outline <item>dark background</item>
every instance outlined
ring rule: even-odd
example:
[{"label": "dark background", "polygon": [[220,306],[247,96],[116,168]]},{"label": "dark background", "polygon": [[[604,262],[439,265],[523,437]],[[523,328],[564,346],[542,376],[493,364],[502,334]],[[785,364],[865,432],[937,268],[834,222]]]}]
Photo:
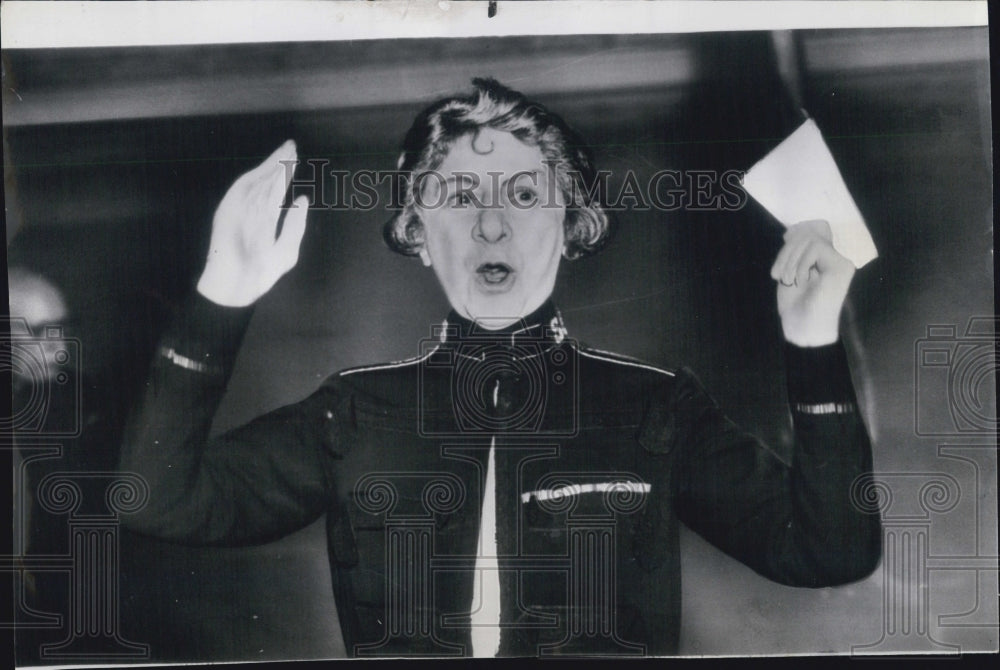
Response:
[{"label": "dark background", "polygon": [[[73,318],[66,328],[82,342],[83,405],[89,428],[50,469],[112,469],[122,424],[166,319],[192,288],[204,257],[213,209],[231,182],[291,136],[302,158],[328,159],[330,169],[393,169],[399,144],[414,115],[431,100],[466,87],[471,76],[492,75],[558,111],[592,143],[599,168],[612,170],[612,193],[631,169],[643,185],[657,169],[746,170],[794,128],[796,99],[815,117],[870,228],[881,257],[856,274],[842,328],[880,472],[949,472],[965,486],[958,506],[930,519],[934,552],[961,557],[995,545],[996,460],[988,453],[978,470],[960,469],[939,459],[940,440],[915,434],[915,406],[948,403],[945,383],[923,389],[916,376],[915,347],[930,324],[955,324],[961,334],[969,317],[993,313],[992,219],[988,47],[985,29],[799,31],[791,37],[799,77],[779,79],[772,36],[766,33],[422,40],[144,48],[7,51],[3,53],[8,262],[45,275],[64,291]],[[778,324],[769,267],[780,244],[781,228],[753,202],[738,211],[620,211],[616,238],[598,257],[563,264],[555,296],[573,338],[662,365],[693,367],[730,416],[787,453],[789,435]],[[383,247],[379,231],[389,211],[313,211],[297,268],[260,301],[215,426],[220,430],[307,395],[327,375],[343,367],[412,356],[448,308],[431,272]],[[126,534],[121,537],[120,619],[123,638],[149,644],[153,660],[252,660],[341,656],[321,522],[269,546],[229,550],[184,548]],[[885,637],[883,594],[893,578],[883,572],[843,589],[799,590],[773,585],[688,533],[683,538],[685,591],[681,653],[847,652]],[[942,626],[937,614],[974,611],[996,622],[996,572],[966,569],[959,559],[953,569],[930,575],[932,638],[971,648],[996,647],[995,628]],[[21,645],[19,660],[33,663],[39,642],[59,641],[67,631],[45,630]],[[65,590],[65,578],[52,573],[37,578],[53,594]],[[65,534],[65,519],[38,516],[56,534]],[[900,647],[930,645],[927,633],[898,641]]]}]

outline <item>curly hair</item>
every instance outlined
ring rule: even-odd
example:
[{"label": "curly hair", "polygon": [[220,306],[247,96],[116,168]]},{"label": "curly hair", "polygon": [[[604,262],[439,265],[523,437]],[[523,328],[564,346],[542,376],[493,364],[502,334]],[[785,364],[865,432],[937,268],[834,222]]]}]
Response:
[{"label": "curly hair", "polygon": [[430,105],[417,116],[405,137],[397,165],[402,191],[402,208],[384,225],[383,236],[390,249],[404,255],[417,255],[424,242],[423,225],[419,217],[414,184],[419,182],[421,174],[438,168],[457,139],[486,128],[509,132],[524,143],[539,148],[547,164],[555,166],[557,183],[566,203],[565,234],[565,257],[572,259],[594,253],[603,247],[610,235],[611,222],[602,202],[603,194],[596,180],[590,150],[560,116],[491,78],[474,78],[472,94],[444,98]]}]

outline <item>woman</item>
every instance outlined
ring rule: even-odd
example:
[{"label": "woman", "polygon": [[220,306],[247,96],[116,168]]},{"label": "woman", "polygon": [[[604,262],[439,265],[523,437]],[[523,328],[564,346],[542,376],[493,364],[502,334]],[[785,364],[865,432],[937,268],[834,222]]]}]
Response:
[{"label": "woman", "polygon": [[135,530],[180,542],[225,545],[267,542],[325,515],[336,604],[348,652],[353,655],[434,655],[669,654],[676,651],[680,611],[679,521],[762,574],[781,583],[816,587],[858,580],[873,571],[880,554],[879,518],[852,504],[852,492],[871,475],[871,448],[859,414],[836,326],[854,269],[831,245],[825,221],[804,222],[791,228],[772,268],[784,336],[796,450],[791,466],[728,421],[689,371],[660,369],[575,344],[550,299],[560,260],[596,252],[608,238],[608,218],[589,182],[594,173],[586,149],[559,117],[492,80],[476,80],[472,94],[439,101],[420,114],[406,137],[399,163],[404,185],[402,210],[386,225],[385,238],[393,250],[417,257],[434,271],[452,307],[431,348],[414,360],[347,370],[332,376],[311,396],[209,441],[208,430],[253,303],[296,263],[308,202],[299,197],[275,233],[296,150],[290,141],[232,186],[215,213],[208,262],[189,307],[165,338],[150,392],[124,446],[122,469],[140,472],[150,484],[150,503],[126,522]]}]

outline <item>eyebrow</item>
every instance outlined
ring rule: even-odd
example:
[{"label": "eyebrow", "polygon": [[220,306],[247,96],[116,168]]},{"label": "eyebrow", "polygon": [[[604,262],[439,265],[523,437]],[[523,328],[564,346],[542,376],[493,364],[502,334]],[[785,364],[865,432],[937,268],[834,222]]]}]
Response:
[{"label": "eyebrow", "polygon": [[[501,187],[505,186],[511,179],[515,177],[519,178],[523,176],[529,176],[534,175],[538,177],[544,177],[546,173],[543,168],[536,168],[531,170],[519,170],[514,173],[508,178],[500,182]],[[446,185],[458,182],[460,178],[464,181],[473,181],[470,174],[466,174],[458,175],[453,173],[451,177],[446,178],[443,183]],[[488,182],[492,182],[492,175],[488,174],[491,178]]]}]

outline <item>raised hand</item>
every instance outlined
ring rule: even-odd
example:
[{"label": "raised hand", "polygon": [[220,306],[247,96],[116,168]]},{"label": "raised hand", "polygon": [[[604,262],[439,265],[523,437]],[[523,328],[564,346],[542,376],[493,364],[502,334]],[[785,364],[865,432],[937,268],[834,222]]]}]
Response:
[{"label": "raised hand", "polygon": [[295,199],[285,216],[280,237],[277,233],[277,225],[297,156],[295,142],[288,140],[258,166],[239,177],[226,193],[214,214],[211,238],[206,265],[197,286],[198,292],[217,304],[233,307],[249,306],[267,292],[277,281],[297,263],[300,244],[304,232],[309,199],[303,195]]},{"label": "raised hand", "polygon": [[834,249],[829,224],[823,220],[810,220],[791,226],[784,235],[785,242],[771,269],[771,277],[777,281],[777,305],[785,339],[796,345],[804,347],[816,347],[836,342],[839,336],[839,317],[855,269],[853,264]]}]

